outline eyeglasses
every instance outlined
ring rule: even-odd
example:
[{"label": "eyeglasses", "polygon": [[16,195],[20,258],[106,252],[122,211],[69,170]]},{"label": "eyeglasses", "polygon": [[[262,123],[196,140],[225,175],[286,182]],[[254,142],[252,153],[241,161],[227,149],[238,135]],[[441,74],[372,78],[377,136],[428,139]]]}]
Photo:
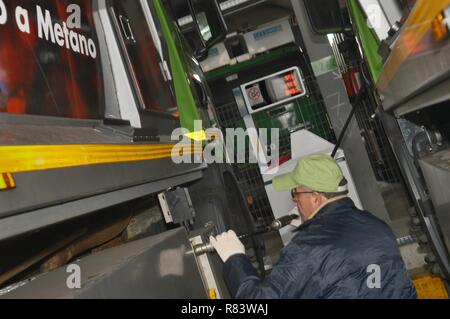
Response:
[{"label": "eyeglasses", "polygon": [[302,194],[306,194],[317,193],[313,191],[298,192],[295,188],[293,189],[291,189],[291,195],[292,199],[295,199],[298,195]]}]

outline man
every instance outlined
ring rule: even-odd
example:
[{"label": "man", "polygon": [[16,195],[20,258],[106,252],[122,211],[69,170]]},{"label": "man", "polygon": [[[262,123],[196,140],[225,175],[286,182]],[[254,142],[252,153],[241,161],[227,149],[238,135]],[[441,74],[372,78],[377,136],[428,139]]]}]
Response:
[{"label": "man", "polygon": [[351,199],[346,196],[348,192],[345,179],[339,166],[330,156],[318,154],[306,157],[300,160],[293,172],[274,179],[273,183],[277,191],[287,191],[291,188],[293,200],[297,204],[303,223],[297,230],[292,240],[282,251],[280,258],[270,275],[265,279],[260,278],[245,253],[245,248],[233,231],[209,239],[224,263],[224,277],[232,295],[238,298],[393,298],[416,298],[416,292],[413,284],[408,276],[393,233],[385,223],[368,212],[357,209]]}]

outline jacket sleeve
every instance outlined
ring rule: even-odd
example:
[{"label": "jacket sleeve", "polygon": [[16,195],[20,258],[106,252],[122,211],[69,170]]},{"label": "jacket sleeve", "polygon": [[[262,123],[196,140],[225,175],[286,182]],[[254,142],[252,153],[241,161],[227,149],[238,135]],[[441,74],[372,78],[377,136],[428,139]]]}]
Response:
[{"label": "jacket sleeve", "polygon": [[269,299],[292,298],[296,295],[296,292],[301,291],[309,279],[308,276],[308,267],[307,259],[300,256],[304,255],[299,251],[293,252],[285,249],[281,254],[280,259],[270,275],[263,279],[261,279],[247,256],[241,254],[230,257],[224,266],[224,278],[232,296],[238,299]]}]

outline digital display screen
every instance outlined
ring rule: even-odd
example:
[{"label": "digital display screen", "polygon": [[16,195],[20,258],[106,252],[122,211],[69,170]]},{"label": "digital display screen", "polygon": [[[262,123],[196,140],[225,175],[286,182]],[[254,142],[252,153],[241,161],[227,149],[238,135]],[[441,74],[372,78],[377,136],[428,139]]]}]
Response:
[{"label": "digital display screen", "polygon": [[242,89],[249,113],[253,113],[270,108],[300,97],[304,96],[306,92],[304,81],[298,68],[297,67],[282,71],[252,82],[243,85]]}]

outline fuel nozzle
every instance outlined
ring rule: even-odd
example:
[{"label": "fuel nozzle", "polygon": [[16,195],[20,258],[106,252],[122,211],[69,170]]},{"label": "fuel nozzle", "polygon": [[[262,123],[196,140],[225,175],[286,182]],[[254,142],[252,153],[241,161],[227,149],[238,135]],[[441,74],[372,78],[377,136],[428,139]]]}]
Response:
[{"label": "fuel nozzle", "polygon": [[[297,215],[287,215],[275,220],[268,226],[263,229],[257,231],[252,233],[239,235],[238,236],[239,239],[246,239],[255,236],[260,235],[274,231],[278,231],[291,223],[295,219],[300,217]],[[212,244],[208,242],[208,243],[193,246],[193,251],[188,253],[194,253],[197,257],[206,253],[214,253],[215,250]]]},{"label": "fuel nozzle", "polygon": [[290,224],[293,220],[299,218],[299,216],[294,214],[290,215],[287,215],[275,220],[271,223],[270,227],[272,231],[276,231],[281,229],[285,227]]}]

